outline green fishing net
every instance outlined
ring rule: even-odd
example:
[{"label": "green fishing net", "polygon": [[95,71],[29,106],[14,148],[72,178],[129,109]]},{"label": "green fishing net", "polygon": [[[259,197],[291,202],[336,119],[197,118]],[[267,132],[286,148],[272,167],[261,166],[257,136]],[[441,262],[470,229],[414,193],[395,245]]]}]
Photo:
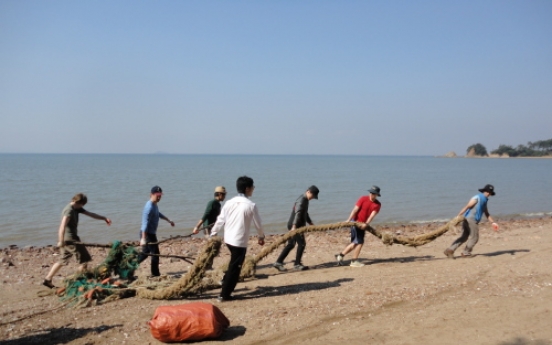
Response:
[{"label": "green fishing net", "polygon": [[[96,268],[105,267],[108,272],[117,275],[122,279],[130,279],[134,276],[134,272],[138,269],[139,264],[138,259],[138,252],[136,251],[136,247],[128,245],[124,245],[119,241],[115,241],[107,257],[102,264],[101,264]],[[102,274],[100,271],[98,274]],[[107,277],[111,275],[110,273]]]},{"label": "green fishing net", "polygon": [[64,280],[65,290],[58,293],[62,301],[71,301],[71,305],[77,303],[82,296],[89,300],[94,299],[99,299],[110,295],[112,290],[124,287],[115,280],[109,278],[113,275],[119,276],[120,279],[130,280],[134,277],[134,273],[137,269],[139,265],[138,258],[138,253],[135,246],[125,245],[118,241],[114,241],[112,246],[105,260],[95,268],[82,273],[76,274]]}]

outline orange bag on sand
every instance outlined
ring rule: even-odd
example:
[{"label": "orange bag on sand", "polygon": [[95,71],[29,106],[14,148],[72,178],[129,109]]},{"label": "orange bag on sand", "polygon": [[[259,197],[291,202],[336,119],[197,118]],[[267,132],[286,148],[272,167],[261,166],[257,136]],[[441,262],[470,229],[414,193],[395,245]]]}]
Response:
[{"label": "orange bag on sand", "polygon": [[225,329],[229,327],[230,323],[220,309],[213,305],[207,303],[197,302],[188,304],[169,306],[161,306],[157,308],[152,319],[148,322],[152,336],[158,340],[164,342],[180,342],[188,340],[201,340],[209,338],[216,338],[220,337]]}]

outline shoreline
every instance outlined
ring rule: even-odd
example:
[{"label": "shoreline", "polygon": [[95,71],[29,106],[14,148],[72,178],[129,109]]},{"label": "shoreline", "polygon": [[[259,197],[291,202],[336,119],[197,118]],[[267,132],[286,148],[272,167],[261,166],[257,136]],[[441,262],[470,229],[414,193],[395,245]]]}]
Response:
[{"label": "shoreline", "polygon": [[503,159],[552,159],[552,155],[545,156],[525,157],[521,157],[491,156],[454,156],[441,155],[437,156],[433,156],[436,158],[472,158],[482,159],[491,158],[496,159],[494,158]]},{"label": "shoreline", "polygon": [[[434,229],[446,223],[451,219],[446,220],[426,221],[418,222],[414,221],[407,223],[380,223],[373,225],[380,230],[397,234],[402,234],[407,233],[410,235],[417,235],[425,231]],[[548,221],[552,222],[552,212],[545,212],[533,215],[521,216],[515,216],[498,218],[498,223],[502,226],[510,227],[513,225],[529,224],[535,221]],[[5,252],[8,250],[17,250],[54,249],[58,248],[53,244],[30,244],[26,245],[12,244],[0,247],[0,252]],[[277,233],[267,231],[265,227],[265,235],[268,237],[275,237],[280,236],[286,233],[284,230]],[[173,238],[177,238],[183,235],[172,235],[164,236],[161,232],[158,240],[165,240]],[[188,237],[195,240],[203,239],[204,235],[202,233]],[[483,221],[480,225],[480,229],[484,229],[490,226],[487,221]],[[124,243],[138,243],[138,240],[118,240]],[[256,238],[256,233],[253,228],[249,238]],[[93,243],[86,240],[86,235],[83,235],[83,243]],[[107,244],[117,240],[115,240],[104,243]]]}]

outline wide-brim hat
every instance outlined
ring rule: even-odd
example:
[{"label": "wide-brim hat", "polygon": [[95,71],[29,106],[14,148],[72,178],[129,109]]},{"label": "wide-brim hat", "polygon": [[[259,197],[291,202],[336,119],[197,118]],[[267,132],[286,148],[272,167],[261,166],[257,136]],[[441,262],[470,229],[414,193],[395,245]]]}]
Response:
[{"label": "wide-brim hat", "polygon": [[380,196],[381,196],[380,192],[380,188],[377,186],[373,185],[368,191],[369,193],[374,194]]},{"label": "wide-brim hat", "polygon": [[226,195],[226,190],[224,186],[218,186],[215,188],[215,192],[218,193],[225,193]]},{"label": "wide-brim hat", "polygon": [[494,186],[490,184],[485,185],[482,189],[479,189],[479,192],[484,193],[482,192],[487,192],[491,195],[493,196],[495,195]]}]

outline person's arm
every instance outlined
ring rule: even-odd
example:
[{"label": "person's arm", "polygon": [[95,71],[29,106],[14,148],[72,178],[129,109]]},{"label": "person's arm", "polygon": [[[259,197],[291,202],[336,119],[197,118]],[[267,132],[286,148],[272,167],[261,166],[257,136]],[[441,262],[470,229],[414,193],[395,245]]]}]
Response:
[{"label": "person's arm", "polygon": [[308,212],[307,212],[306,216],[306,220],[309,225],[314,225],[312,221]]},{"label": "person's arm", "polygon": [[462,208],[458,215],[459,216],[463,216],[467,210],[472,208],[477,204],[478,200],[477,198],[472,198],[466,205],[464,208]]},{"label": "person's arm", "polygon": [[355,220],[358,212],[360,208],[356,205],[355,205],[351,212],[349,217],[348,217],[347,221],[351,221]]},{"label": "person's arm", "polygon": [[197,223],[193,229],[193,234],[197,234],[198,233],[201,226],[204,222],[203,218],[202,220],[201,218]]},{"label": "person's arm", "polygon": [[197,234],[199,231],[199,230],[203,223],[204,224],[211,212],[212,211],[213,201],[210,201],[207,205],[202,218],[199,220],[193,230],[193,234]]},{"label": "person's arm", "polygon": [[175,223],[169,219],[169,218],[165,216],[160,212],[159,213],[160,218],[166,220],[173,228],[175,225]]},{"label": "person's arm", "polygon": [[217,219],[211,231],[210,237],[216,236],[218,232],[222,230],[226,221],[227,215],[226,216],[227,210],[227,208],[229,204],[227,202],[222,208],[221,212],[217,218]]},{"label": "person's arm", "polygon": [[140,243],[141,246],[145,246],[147,242],[146,237],[146,233],[149,226],[150,219],[151,217],[151,213],[152,209],[151,204],[147,203],[146,204],[143,211],[142,218],[141,232]]},{"label": "person's arm", "polygon": [[295,211],[295,216],[290,230],[294,230],[297,228],[297,224],[299,223],[303,223],[303,219],[304,221],[308,215],[309,214],[306,215],[308,208],[308,200],[306,197],[302,197],[299,202],[299,203],[296,204]]},{"label": "person's arm", "polygon": [[258,244],[262,246],[264,243],[265,235],[263,231],[262,222],[259,214],[258,209],[255,204],[253,211],[253,223],[254,225],[257,230],[258,236]]},{"label": "person's arm", "polygon": [[363,231],[364,230],[368,227],[370,223],[375,217],[378,213],[379,212],[374,210],[370,215],[362,227]]},{"label": "person's arm", "polygon": [[491,222],[492,227],[494,231],[498,231],[499,227],[498,225],[492,217],[488,211],[487,207],[485,207],[484,213],[487,218],[489,222]]},{"label": "person's arm", "polygon": [[63,216],[62,218],[58,232],[58,242],[57,246],[59,247],[63,247],[65,244],[64,239],[65,229],[69,220],[69,217],[67,216]]},{"label": "person's arm", "polygon": [[103,220],[108,224],[106,225],[110,226],[112,222],[109,218],[99,215],[95,213],[84,210],[83,211],[82,213],[92,218],[99,220]]}]

